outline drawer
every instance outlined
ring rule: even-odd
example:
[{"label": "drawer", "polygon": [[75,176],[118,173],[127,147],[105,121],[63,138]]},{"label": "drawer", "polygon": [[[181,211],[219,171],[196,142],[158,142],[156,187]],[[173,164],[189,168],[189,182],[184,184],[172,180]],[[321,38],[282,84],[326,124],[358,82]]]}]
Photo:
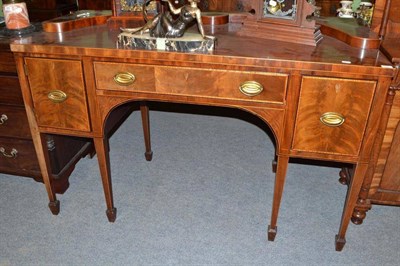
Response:
[{"label": "drawer", "polygon": [[18,140],[0,137],[0,172],[14,172],[25,173],[33,171],[37,173],[40,171],[34,147],[32,141],[24,140]]},{"label": "drawer", "polygon": [[31,135],[25,109],[23,107],[19,107],[0,105],[0,136],[4,136],[22,138],[30,139]]},{"label": "drawer", "polygon": [[11,51],[7,51],[9,52],[0,52],[0,72],[14,73],[15,74],[17,73],[16,66],[16,65],[13,54],[12,55]]},{"label": "drawer", "polygon": [[15,75],[9,75],[11,76],[5,75],[1,75],[0,73],[0,103],[18,105],[23,105],[23,100],[19,82],[18,77]]},{"label": "drawer", "polygon": [[303,77],[302,82],[294,135],[292,146],[293,150],[334,154],[343,155],[357,156],[359,153],[369,114],[377,82],[371,81],[315,77]]},{"label": "drawer", "polygon": [[26,58],[25,61],[28,73],[28,78],[37,120],[39,126],[47,127],[60,128],[83,131],[90,131],[89,116],[88,111],[87,98],[85,89],[81,62],[74,60],[61,60],[33,58]]},{"label": "drawer", "polygon": [[[104,90],[135,91],[152,92],[181,95],[219,97],[226,99],[232,99],[258,101],[277,103],[283,103],[285,99],[288,75],[284,74],[257,72],[235,71],[178,67],[142,65],[111,63],[95,62],[94,65],[97,85],[97,89]],[[122,81],[127,83],[122,85],[115,81],[115,77],[120,73],[123,73]],[[129,79],[128,73],[132,75],[132,79]]]}]

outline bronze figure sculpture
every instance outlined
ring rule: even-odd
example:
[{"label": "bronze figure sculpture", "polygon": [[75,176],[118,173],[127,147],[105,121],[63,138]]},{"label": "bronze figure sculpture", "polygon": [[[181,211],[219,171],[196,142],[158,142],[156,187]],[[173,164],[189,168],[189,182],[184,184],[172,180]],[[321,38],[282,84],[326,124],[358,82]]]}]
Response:
[{"label": "bronze figure sculpture", "polygon": [[[168,3],[169,11],[162,12],[158,14],[153,18],[151,20],[147,20],[147,16],[145,12],[145,5],[154,0],[149,0],[144,3],[143,10],[144,18],[147,22],[144,26],[137,28],[120,28],[123,32],[143,34],[148,32],[151,37],[164,38],[175,38],[182,37],[187,29],[193,22],[197,22],[198,29],[201,35],[205,40],[209,36],[205,36],[202,22],[201,17],[201,12],[198,6],[198,2],[201,0],[188,0],[189,4],[184,5],[178,8],[175,7],[171,2],[171,0],[160,0]],[[171,14],[178,15],[178,16],[175,20]]]}]

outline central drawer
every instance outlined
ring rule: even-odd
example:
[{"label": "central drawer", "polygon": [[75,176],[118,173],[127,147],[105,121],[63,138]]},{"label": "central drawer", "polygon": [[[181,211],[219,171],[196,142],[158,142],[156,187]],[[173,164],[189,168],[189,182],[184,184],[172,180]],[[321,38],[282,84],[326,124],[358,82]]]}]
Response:
[{"label": "central drawer", "polygon": [[284,103],[288,78],[288,75],[284,74],[244,71],[239,71],[190,68],[182,67],[160,66],[129,64],[98,62],[94,62],[94,69],[96,77],[97,89],[102,90],[135,91],[150,92],[154,92],[166,94],[175,94],[189,96],[201,96],[243,100],[260,101],[274,103]]}]

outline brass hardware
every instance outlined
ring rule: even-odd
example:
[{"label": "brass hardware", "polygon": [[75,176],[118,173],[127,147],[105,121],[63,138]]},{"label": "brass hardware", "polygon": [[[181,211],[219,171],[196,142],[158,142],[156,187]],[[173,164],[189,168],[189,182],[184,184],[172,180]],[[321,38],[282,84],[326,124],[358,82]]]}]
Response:
[{"label": "brass hardware", "polygon": [[2,114],[0,118],[0,125],[4,124],[8,119],[7,115],[3,114]]},{"label": "brass hardware", "polygon": [[248,96],[256,96],[260,94],[263,90],[264,89],[262,85],[259,83],[255,81],[246,81],[241,84],[240,83],[239,91]]},{"label": "brass hardware", "polygon": [[332,127],[337,127],[341,125],[345,122],[345,119],[343,115],[335,112],[327,112],[323,114],[322,114],[320,118],[320,120],[324,125]]},{"label": "brass hardware", "polygon": [[118,72],[114,77],[114,81],[119,85],[126,86],[130,85],[134,83],[136,78],[135,75],[129,72]]},{"label": "brass hardware", "polygon": [[67,94],[64,92],[60,90],[54,90],[48,93],[48,97],[52,102],[56,103],[60,103],[64,102],[67,98]]},{"label": "brass hardware", "polygon": [[11,151],[9,155],[7,152],[6,152],[4,147],[0,147],[0,153],[4,156],[8,158],[13,158],[15,159],[17,157],[18,151],[14,148],[13,147]]}]

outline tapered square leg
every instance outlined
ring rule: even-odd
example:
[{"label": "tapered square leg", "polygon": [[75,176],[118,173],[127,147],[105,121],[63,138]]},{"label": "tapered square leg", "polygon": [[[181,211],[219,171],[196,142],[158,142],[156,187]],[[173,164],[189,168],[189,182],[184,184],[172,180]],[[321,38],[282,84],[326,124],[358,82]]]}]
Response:
[{"label": "tapered square leg", "polygon": [[272,228],[269,224],[268,229],[268,241],[274,241],[275,239],[275,237],[277,233],[277,227]]},{"label": "tapered square leg", "polygon": [[113,198],[112,183],[110,169],[110,163],[108,145],[108,139],[105,137],[98,138],[94,138],[94,142],[97,155],[98,159],[101,176],[103,187],[107,208],[106,214],[110,222],[114,222],[116,219],[116,209],[114,206]]},{"label": "tapered square leg", "polygon": [[335,247],[336,251],[342,251],[343,248],[346,242],[345,238],[340,238],[337,234],[335,237]]},{"label": "tapered square leg", "polygon": [[277,156],[277,160],[274,190],[274,194],[272,207],[271,222],[268,228],[268,241],[274,241],[277,231],[277,222],[280,205],[283,191],[284,187],[289,158],[288,156]]},{"label": "tapered square leg", "polygon": [[145,147],[146,151],[145,152],[145,158],[148,162],[152,160],[153,153],[151,149],[150,127],[149,114],[149,108],[146,102],[141,102],[140,104],[140,108],[142,120],[142,125],[144,136]]},{"label": "tapered square leg", "polygon": [[48,205],[49,208],[53,215],[58,215],[60,211],[60,201],[58,200],[54,200],[56,201],[50,201]]},{"label": "tapered square leg", "polygon": [[117,210],[116,208],[110,208],[112,209],[107,209],[106,212],[107,217],[110,223],[111,222],[115,222],[116,218]]}]

